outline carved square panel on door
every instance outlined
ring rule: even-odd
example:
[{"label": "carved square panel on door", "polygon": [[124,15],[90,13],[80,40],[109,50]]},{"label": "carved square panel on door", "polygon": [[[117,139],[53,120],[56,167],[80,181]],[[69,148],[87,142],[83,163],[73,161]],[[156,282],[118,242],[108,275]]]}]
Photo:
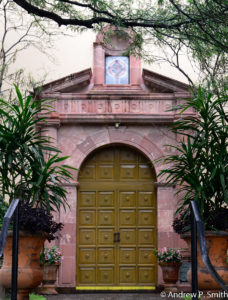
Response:
[{"label": "carved square panel on door", "polygon": [[154,285],[156,281],[155,275],[156,273],[154,267],[139,267],[139,272],[138,270],[139,278],[139,283],[143,284],[147,284]]},{"label": "carved square panel on door", "polygon": [[95,226],[96,218],[95,219],[96,212],[91,210],[81,210],[79,216],[79,220],[80,220],[79,222],[80,226]]},{"label": "carved square panel on door", "polygon": [[136,163],[137,161],[137,157],[136,153],[130,150],[131,151],[121,151],[120,154],[120,163]]},{"label": "carved square panel on door", "polygon": [[80,173],[79,178],[84,180],[88,179],[93,180],[91,179],[95,179],[95,165],[87,165],[85,168],[80,171]]},{"label": "carved square panel on door", "polygon": [[110,267],[98,267],[98,284],[103,285],[110,285],[114,283],[114,267],[108,266]]},{"label": "carved square panel on door", "polygon": [[153,192],[139,192],[138,197],[138,207],[155,207],[155,193]]},{"label": "carved square panel on door", "polygon": [[119,260],[120,264],[136,264],[136,248],[126,248],[120,247],[119,254],[120,255]]},{"label": "carved square panel on door", "polygon": [[119,269],[120,275],[120,284],[135,284],[136,282],[137,275],[136,274],[136,267],[120,267],[120,271]]},{"label": "carved square panel on door", "polygon": [[113,244],[114,236],[114,229],[98,229],[98,244],[103,245],[109,245]]},{"label": "carved square panel on door", "polygon": [[156,262],[156,258],[153,252],[152,248],[139,248],[139,264],[147,264],[145,265],[151,264],[155,264]]},{"label": "carved square panel on door", "polygon": [[134,210],[120,210],[119,218],[119,222],[120,226],[136,226],[136,211]]},{"label": "carved square panel on door", "polygon": [[94,267],[79,267],[79,272],[80,280],[82,284],[94,284],[96,281],[96,272]]},{"label": "carved square panel on door", "polygon": [[151,166],[146,164],[140,164],[139,167],[139,178],[142,179],[151,179],[152,175],[151,177]]},{"label": "carved square panel on door", "polygon": [[106,179],[110,180],[113,179],[114,175],[114,170],[113,165],[99,165],[98,168],[98,177],[99,179],[108,180]]},{"label": "carved square panel on door", "polygon": [[114,248],[110,248],[106,247],[108,248],[98,248],[98,263],[101,264],[115,264],[114,257]]},{"label": "carved square panel on door", "polygon": [[112,150],[108,149],[104,149],[101,154],[97,154],[97,159],[98,161],[103,163],[104,162],[109,162],[107,163],[114,162],[114,152]]},{"label": "carved square panel on door", "polygon": [[134,229],[120,229],[120,236],[121,244],[124,245],[135,245],[136,243],[136,230]]},{"label": "carved square panel on door", "polygon": [[136,165],[121,165],[120,168],[120,179],[136,179],[137,173],[136,174],[137,168],[136,170]]},{"label": "carved square panel on door", "polygon": [[96,241],[96,233],[95,229],[80,229],[79,234],[79,241],[80,245],[94,245]]},{"label": "carved square panel on door", "polygon": [[114,226],[114,219],[115,213],[114,215],[114,210],[99,210],[98,213],[98,226]]},{"label": "carved square panel on door", "polygon": [[80,248],[79,252],[80,260],[81,264],[95,264],[96,262],[96,252],[95,248]]},{"label": "carved square panel on door", "polygon": [[95,192],[90,192],[83,191],[80,193],[80,197],[79,199],[81,208],[82,207],[91,207],[96,205],[95,200]]},{"label": "carved square panel on door", "polygon": [[120,192],[120,207],[135,207],[136,205],[136,193],[134,192]]},{"label": "carved square panel on door", "polygon": [[138,232],[138,244],[141,245],[146,245],[150,244],[151,246],[155,247],[155,233],[153,229],[139,229]]},{"label": "carved square panel on door", "polygon": [[103,207],[107,207],[114,206],[114,192],[112,191],[106,191],[108,192],[104,191],[106,192],[99,192],[98,195],[98,206]]},{"label": "carved square panel on door", "polygon": [[139,210],[138,213],[138,221],[139,219],[138,224],[140,226],[150,226],[155,225],[156,220],[155,219],[155,212],[152,210]]}]

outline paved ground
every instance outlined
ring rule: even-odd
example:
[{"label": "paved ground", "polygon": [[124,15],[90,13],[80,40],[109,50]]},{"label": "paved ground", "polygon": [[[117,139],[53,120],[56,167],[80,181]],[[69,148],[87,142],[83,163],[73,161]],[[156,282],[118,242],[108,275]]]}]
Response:
[{"label": "paved ground", "polygon": [[137,293],[133,293],[131,294],[127,293],[119,294],[115,293],[111,294],[106,294],[102,293],[100,294],[61,294],[54,296],[55,295],[49,296],[44,296],[49,300],[76,300],[156,300],[167,299],[164,297],[162,298],[160,294],[150,293],[141,294]]}]

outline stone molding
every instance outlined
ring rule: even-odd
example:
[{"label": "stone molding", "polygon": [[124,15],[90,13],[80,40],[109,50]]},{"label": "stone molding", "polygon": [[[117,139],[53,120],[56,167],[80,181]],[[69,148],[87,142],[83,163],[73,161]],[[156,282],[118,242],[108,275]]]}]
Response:
[{"label": "stone molding", "polygon": [[[77,153],[77,165],[74,166],[80,169],[81,165],[88,155],[97,149],[103,146],[107,146],[113,144],[120,144],[127,145],[133,147],[143,153],[150,161],[154,161],[163,155],[162,150],[154,143],[144,135],[136,131],[123,128],[119,127],[118,129],[114,128],[107,128],[106,130],[100,131],[97,134],[93,135],[88,134],[81,142],[81,143],[77,145],[77,149],[75,149],[74,153]],[[157,174],[159,170],[159,165],[154,164],[154,167]],[[74,159],[74,155],[73,153],[72,159]]]},{"label": "stone molding", "polygon": [[163,188],[171,188],[169,187],[175,188],[176,185],[174,184],[162,182],[156,182],[154,183],[156,187]]}]

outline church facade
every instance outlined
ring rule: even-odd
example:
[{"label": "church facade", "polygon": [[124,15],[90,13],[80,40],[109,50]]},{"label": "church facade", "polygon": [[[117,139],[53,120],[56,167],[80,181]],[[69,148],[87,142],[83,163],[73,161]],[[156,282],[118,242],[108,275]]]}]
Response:
[{"label": "church facade", "polygon": [[56,100],[54,104],[55,112],[51,113],[45,126],[46,134],[52,137],[64,156],[69,155],[68,164],[78,169],[75,173],[75,180],[65,186],[68,192],[69,209],[60,211],[56,219],[65,224],[60,238],[57,242],[64,255],[64,259],[60,267],[57,285],[62,288],[75,288],[79,290],[151,290],[162,284],[161,272],[153,254],[153,248],[184,246],[172,227],[173,217],[176,207],[174,186],[166,186],[158,175],[164,164],[155,161],[173,150],[167,144],[175,144],[176,136],[167,128],[178,116],[168,109],[189,97],[188,85],[141,68],[141,60],[133,56],[122,56],[123,50],[128,42],[125,38],[117,37],[114,31],[108,46],[105,42],[102,34],[98,35],[94,47],[94,61],[92,69],[88,69],[44,85],[39,97]]}]

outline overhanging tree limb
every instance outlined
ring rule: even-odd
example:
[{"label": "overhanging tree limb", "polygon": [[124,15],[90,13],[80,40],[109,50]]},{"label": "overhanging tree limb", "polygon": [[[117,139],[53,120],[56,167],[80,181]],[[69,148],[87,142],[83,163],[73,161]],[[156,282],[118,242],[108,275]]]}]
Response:
[{"label": "overhanging tree limb", "polygon": [[[176,20],[170,24],[162,21],[146,20],[142,18],[137,18],[129,20],[125,19],[120,16],[110,14],[108,11],[102,10],[102,11],[97,9],[91,5],[83,6],[90,9],[94,12],[98,12],[100,15],[105,14],[109,16],[109,18],[100,16],[86,19],[74,18],[63,18],[58,14],[48,10],[40,8],[32,4],[25,0],[14,0],[14,2],[26,10],[29,14],[33,14],[42,17],[47,18],[56,22],[60,26],[65,25],[65,26],[69,25],[82,26],[89,28],[93,28],[93,25],[104,23],[112,24],[119,23],[124,26],[131,27],[144,27],[157,28],[172,29],[178,28],[184,25],[187,25],[191,23],[191,20],[186,19],[182,21]],[[71,4],[75,6],[82,6],[82,4],[79,5],[78,2],[62,0],[58,2],[63,2]]]}]

